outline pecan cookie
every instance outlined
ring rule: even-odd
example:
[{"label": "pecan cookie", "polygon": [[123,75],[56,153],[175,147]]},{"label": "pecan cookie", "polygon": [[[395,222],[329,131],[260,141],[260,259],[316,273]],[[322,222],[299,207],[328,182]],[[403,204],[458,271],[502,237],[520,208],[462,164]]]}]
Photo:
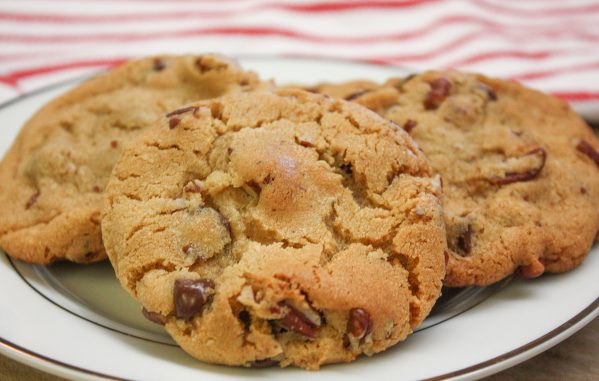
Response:
[{"label": "pecan cookie", "polygon": [[100,231],[100,210],[102,203],[102,195],[113,165],[125,144],[168,110],[192,101],[211,98],[231,92],[258,87],[259,83],[255,74],[244,72],[234,63],[220,57],[208,55],[204,56],[164,56],[147,58],[128,63],[116,69],[89,80],[46,105],[28,121],[0,165],[0,247],[10,255],[29,262],[48,263],[61,259],[84,263],[97,261],[105,258]]},{"label": "pecan cookie", "polygon": [[394,122],[413,137],[428,157],[434,170],[442,175],[444,187],[444,208],[450,254],[445,285],[450,286],[487,285],[516,272],[525,277],[536,277],[545,272],[564,272],[572,269],[583,261],[597,235],[599,222],[599,143],[590,128],[561,100],[511,82],[487,78],[483,76],[453,72],[428,72],[402,79],[393,79],[379,86],[366,82],[320,85],[310,90],[344,97],[370,108]]},{"label": "pecan cookie", "polygon": [[243,366],[292,365],[313,369],[327,363],[351,361],[362,353],[372,355],[404,339],[427,315],[440,292],[445,266],[445,233],[441,211],[439,179],[433,176],[425,158],[408,135],[377,114],[354,104],[296,90],[282,90],[233,94],[214,100],[199,102],[169,113],[157,128],[143,135],[126,149],[116,165],[107,188],[102,228],[108,255],[123,286],[144,305],[146,317],[163,324],[176,341],[194,357],[208,362]]}]

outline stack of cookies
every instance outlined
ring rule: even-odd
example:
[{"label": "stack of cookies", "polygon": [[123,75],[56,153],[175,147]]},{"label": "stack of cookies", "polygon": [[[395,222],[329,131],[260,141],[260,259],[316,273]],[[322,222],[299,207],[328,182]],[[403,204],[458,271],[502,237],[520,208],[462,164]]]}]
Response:
[{"label": "stack of cookies", "polygon": [[143,315],[163,326],[185,351],[204,362],[255,367],[295,365],[313,370],[326,363],[350,362],[361,354],[373,355],[403,340],[428,316],[443,287],[487,286],[516,272],[526,278],[571,270],[583,262],[599,230],[599,143],[590,128],[562,101],[510,82],[454,72],[430,72],[377,84],[363,81],[298,88],[277,88],[222,56],[158,56],[132,62],[88,81],[44,106],[24,127],[0,166],[0,247],[11,256],[32,263],[49,264],[59,259],[88,264],[108,257],[122,286],[143,306]]}]

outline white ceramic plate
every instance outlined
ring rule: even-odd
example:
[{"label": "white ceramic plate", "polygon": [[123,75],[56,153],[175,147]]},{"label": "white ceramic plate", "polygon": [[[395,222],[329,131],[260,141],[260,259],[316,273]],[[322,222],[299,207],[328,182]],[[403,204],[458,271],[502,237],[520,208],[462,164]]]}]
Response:
[{"label": "white ceramic plate", "polygon": [[[599,312],[599,247],[595,247],[583,266],[567,274],[543,277],[534,281],[508,280],[492,287],[445,290],[433,313],[416,333],[395,347],[371,358],[362,358],[351,364],[325,366],[318,372],[273,368],[259,370],[208,365],[194,360],[177,347],[160,327],[144,320],[139,307],[120,287],[108,263],[85,266],[61,263],[48,267],[28,265],[11,259],[0,252],[0,352],[23,363],[66,378],[97,380],[115,379],[138,380],[226,380],[264,377],[291,380],[309,379],[313,380],[396,379],[408,380],[475,379],[514,365],[547,349],[568,337],[593,319]],[[364,78],[381,81],[391,76],[407,74],[398,68],[333,61],[290,58],[254,58],[241,59],[243,65],[260,73],[263,78],[274,78],[280,83],[314,83],[325,80],[338,81]],[[74,80],[23,97],[0,106],[0,155],[4,154],[27,118],[42,105],[78,82]]]}]

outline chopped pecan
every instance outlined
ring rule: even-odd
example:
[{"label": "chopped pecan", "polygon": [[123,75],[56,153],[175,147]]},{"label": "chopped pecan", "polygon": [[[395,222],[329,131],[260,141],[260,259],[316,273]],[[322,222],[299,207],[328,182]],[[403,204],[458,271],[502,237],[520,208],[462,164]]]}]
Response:
[{"label": "chopped pecan", "polygon": [[194,106],[189,106],[183,108],[177,109],[166,114],[166,117],[170,117],[178,115],[183,114],[190,111],[194,111],[198,108]]},{"label": "chopped pecan", "polygon": [[441,104],[447,97],[450,93],[452,87],[452,83],[446,77],[442,77],[429,82],[431,88],[426,97],[424,101],[424,107],[428,110],[432,110],[438,108]]},{"label": "chopped pecan", "polygon": [[347,329],[348,333],[357,339],[362,340],[369,334],[372,332],[373,326],[372,321],[369,313],[365,309],[361,308],[354,308],[349,311],[349,317],[347,325]]},{"label": "chopped pecan", "polygon": [[157,324],[164,325],[166,322],[166,317],[159,313],[153,312],[148,310],[144,307],[143,306],[142,311],[142,312],[145,318],[152,322]]},{"label": "chopped pecan", "polygon": [[179,119],[181,118],[173,117],[169,119],[169,128],[171,129],[175,129],[173,128],[177,127],[181,120]]},{"label": "chopped pecan", "polygon": [[404,130],[408,133],[409,133],[416,127],[418,123],[415,121],[411,119],[408,119],[405,123],[403,127]]},{"label": "chopped pecan", "polygon": [[289,310],[286,315],[282,318],[280,322],[283,327],[287,329],[298,333],[311,338],[315,338],[318,331],[318,326],[302,313],[294,307],[288,303],[283,303],[283,305],[287,306]]},{"label": "chopped pecan", "polygon": [[546,160],[547,155],[545,150],[543,148],[539,147],[527,153],[523,156],[537,155],[541,157],[540,165],[528,171],[524,172],[510,172],[506,173],[504,177],[495,177],[490,180],[492,184],[497,185],[504,185],[519,182],[529,181],[536,178],[540,173],[544,167]]},{"label": "chopped pecan", "polygon": [[589,143],[584,140],[580,140],[576,147],[576,149],[584,154],[594,161],[594,162],[599,168],[599,154]]}]

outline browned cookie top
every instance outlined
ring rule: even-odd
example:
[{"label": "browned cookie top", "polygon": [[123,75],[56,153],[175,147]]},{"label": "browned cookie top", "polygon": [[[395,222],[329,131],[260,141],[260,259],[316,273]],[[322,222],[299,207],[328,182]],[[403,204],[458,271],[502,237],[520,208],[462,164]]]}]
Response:
[{"label": "browned cookie top", "polygon": [[65,259],[77,262],[93,262],[105,258],[100,232],[100,211],[102,195],[112,168],[124,145],[168,110],[191,101],[215,97],[231,92],[258,87],[259,83],[254,74],[244,72],[234,63],[218,56],[158,56],[131,62],[89,80],[46,105],[28,121],[0,165],[0,247],[10,255],[29,262],[48,263],[58,259]]},{"label": "browned cookie top", "polygon": [[591,247],[599,227],[599,143],[588,126],[562,101],[554,97],[522,87],[516,83],[456,72],[429,72],[402,79],[393,79],[375,88],[372,83],[357,82],[354,91],[350,90],[352,83],[317,86],[314,91],[343,96],[377,111],[410,133],[430,160],[432,167],[443,177],[445,218],[450,256],[445,284],[449,286],[485,285],[495,282],[516,271],[526,277],[536,277],[545,271],[560,272],[569,270],[581,263]]},{"label": "browned cookie top", "polygon": [[361,106],[295,90],[271,92],[247,92],[193,104],[176,111],[126,149],[114,169],[107,191],[102,226],[108,255],[123,286],[142,303],[149,318],[166,324],[166,329],[187,352],[204,361],[236,365],[259,366],[277,363],[314,369],[325,363],[350,361],[360,354],[374,354],[404,339],[427,315],[439,294],[444,272],[445,231],[443,226],[438,179],[432,177],[426,160],[408,135],[374,113]]}]

